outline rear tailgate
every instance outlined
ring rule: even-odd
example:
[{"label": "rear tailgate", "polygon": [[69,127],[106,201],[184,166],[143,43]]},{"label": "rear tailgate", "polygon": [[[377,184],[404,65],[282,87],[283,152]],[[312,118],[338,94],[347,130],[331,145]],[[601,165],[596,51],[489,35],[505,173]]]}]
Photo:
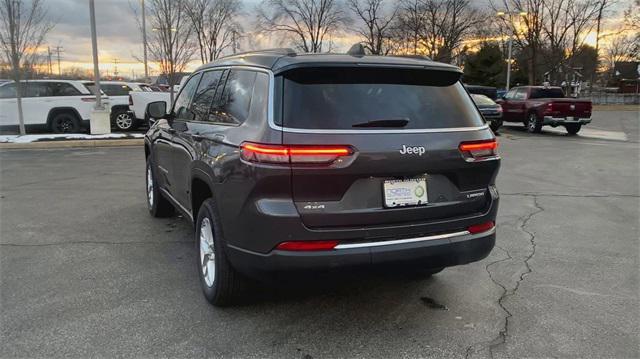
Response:
[{"label": "rear tailgate", "polygon": [[[422,70],[400,71],[396,69],[297,69],[285,75],[282,107],[283,145],[348,145],[354,149],[354,153],[326,166],[292,166],[292,194],[298,211],[305,225],[315,228],[376,226],[403,223],[422,223],[434,220],[475,214],[486,210],[489,201],[488,186],[494,183],[499,164],[497,160],[470,162],[464,159],[458,147],[462,142],[493,139],[493,134],[485,127],[482,119],[461,84],[457,82],[458,74],[441,74]],[[415,180],[412,189],[426,185],[426,194],[421,202],[405,205],[389,203],[388,198],[392,186],[385,181]],[[392,124],[384,127],[361,127],[352,125],[391,119]],[[407,125],[399,127],[389,127],[405,120]]]},{"label": "rear tailgate", "polygon": [[589,118],[591,117],[592,106],[591,101],[588,101],[570,98],[564,98],[560,99],[547,99],[551,105],[551,110],[552,116],[557,117],[566,117]]}]

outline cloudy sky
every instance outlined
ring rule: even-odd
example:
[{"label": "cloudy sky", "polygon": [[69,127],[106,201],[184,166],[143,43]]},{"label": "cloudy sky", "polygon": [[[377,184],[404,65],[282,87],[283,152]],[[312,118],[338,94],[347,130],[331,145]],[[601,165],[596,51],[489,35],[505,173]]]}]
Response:
[{"label": "cloudy sky", "polygon": [[[137,26],[133,8],[139,11],[140,5],[140,0],[96,0],[96,14],[100,67],[103,72],[113,74],[116,66],[114,62],[118,61],[117,69],[122,76],[131,76],[133,71],[137,75],[142,75],[144,66],[135,58],[142,58],[142,41],[140,32]],[[55,28],[48,34],[46,46],[53,48],[60,45],[64,50],[61,54],[62,69],[73,66],[88,69],[92,68],[91,60],[91,42],[89,22],[89,11],[88,0],[43,0],[51,18],[56,24]],[[249,13],[260,0],[243,0],[245,13]],[[618,8],[626,8],[633,0],[621,0]],[[473,0],[477,5],[486,4],[489,0]],[[54,72],[57,71],[55,52],[54,54]],[[250,28],[250,21],[245,19],[246,27]]]}]

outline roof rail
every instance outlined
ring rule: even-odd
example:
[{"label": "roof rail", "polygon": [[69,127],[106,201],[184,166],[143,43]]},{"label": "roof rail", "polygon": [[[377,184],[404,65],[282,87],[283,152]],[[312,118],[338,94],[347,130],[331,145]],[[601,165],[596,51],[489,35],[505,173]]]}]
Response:
[{"label": "roof rail", "polygon": [[267,53],[280,55],[287,56],[296,56],[297,54],[294,49],[288,48],[271,48],[269,49],[265,49],[255,50],[237,53],[230,55],[225,56],[220,58],[227,58],[252,54],[256,54]]},{"label": "roof rail", "polygon": [[409,58],[432,61],[432,60],[430,57],[422,55],[407,54],[405,55],[391,55],[394,57]]}]

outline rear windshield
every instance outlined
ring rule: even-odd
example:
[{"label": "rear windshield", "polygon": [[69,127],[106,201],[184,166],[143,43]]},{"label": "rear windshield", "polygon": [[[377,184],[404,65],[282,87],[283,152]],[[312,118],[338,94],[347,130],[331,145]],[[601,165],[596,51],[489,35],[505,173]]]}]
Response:
[{"label": "rear windshield", "polygon": [[309,129],[368,129],[430,129],[480,126],[484,123],[460,81],[458,73],[417,69],[377,68],[303,68],[289,71],[284,74],[282,93],[282,123],[285,127]]},{"label": "rear windshield", "polygon": [[546,89],[542,88],[532,88],[531,91],[530,97],[531,99],[542,98],[564,98],[564,94],[561,88],[550,88]]}]

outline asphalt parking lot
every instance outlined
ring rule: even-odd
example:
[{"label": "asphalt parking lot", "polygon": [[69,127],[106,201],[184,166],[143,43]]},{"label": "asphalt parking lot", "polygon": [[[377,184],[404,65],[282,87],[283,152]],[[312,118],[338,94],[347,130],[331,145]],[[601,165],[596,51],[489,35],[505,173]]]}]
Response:
[{"label": "asphalt parking lot", "polygon": [[599,357],[636,358],[640,356],[639,239],[640,169],[639,114],[633,111],[595,112],[594,123],[575,137],[567,137],[561,129],[531,136],[518,126],[502,128],[499,140],[503,162],[497,185],[502,195],[497,230],[497,246],[487,259],[470,265],[450,268],[429,279],[410,278],[394,273],[346,276],[335,283],[323,278],[309,278],[305,285],[289,283],[257,289],[254,301],[244,306],[222,309],[211,307],[200,293],[190,225],[182,218],[152,219],[146,211],[144,184],[144,155],[141,147],[44,150],[16,150],[0,152],[0,279],[1,319],[0,357],[180,357],[203,356],[296,358],[353,357]]}]

